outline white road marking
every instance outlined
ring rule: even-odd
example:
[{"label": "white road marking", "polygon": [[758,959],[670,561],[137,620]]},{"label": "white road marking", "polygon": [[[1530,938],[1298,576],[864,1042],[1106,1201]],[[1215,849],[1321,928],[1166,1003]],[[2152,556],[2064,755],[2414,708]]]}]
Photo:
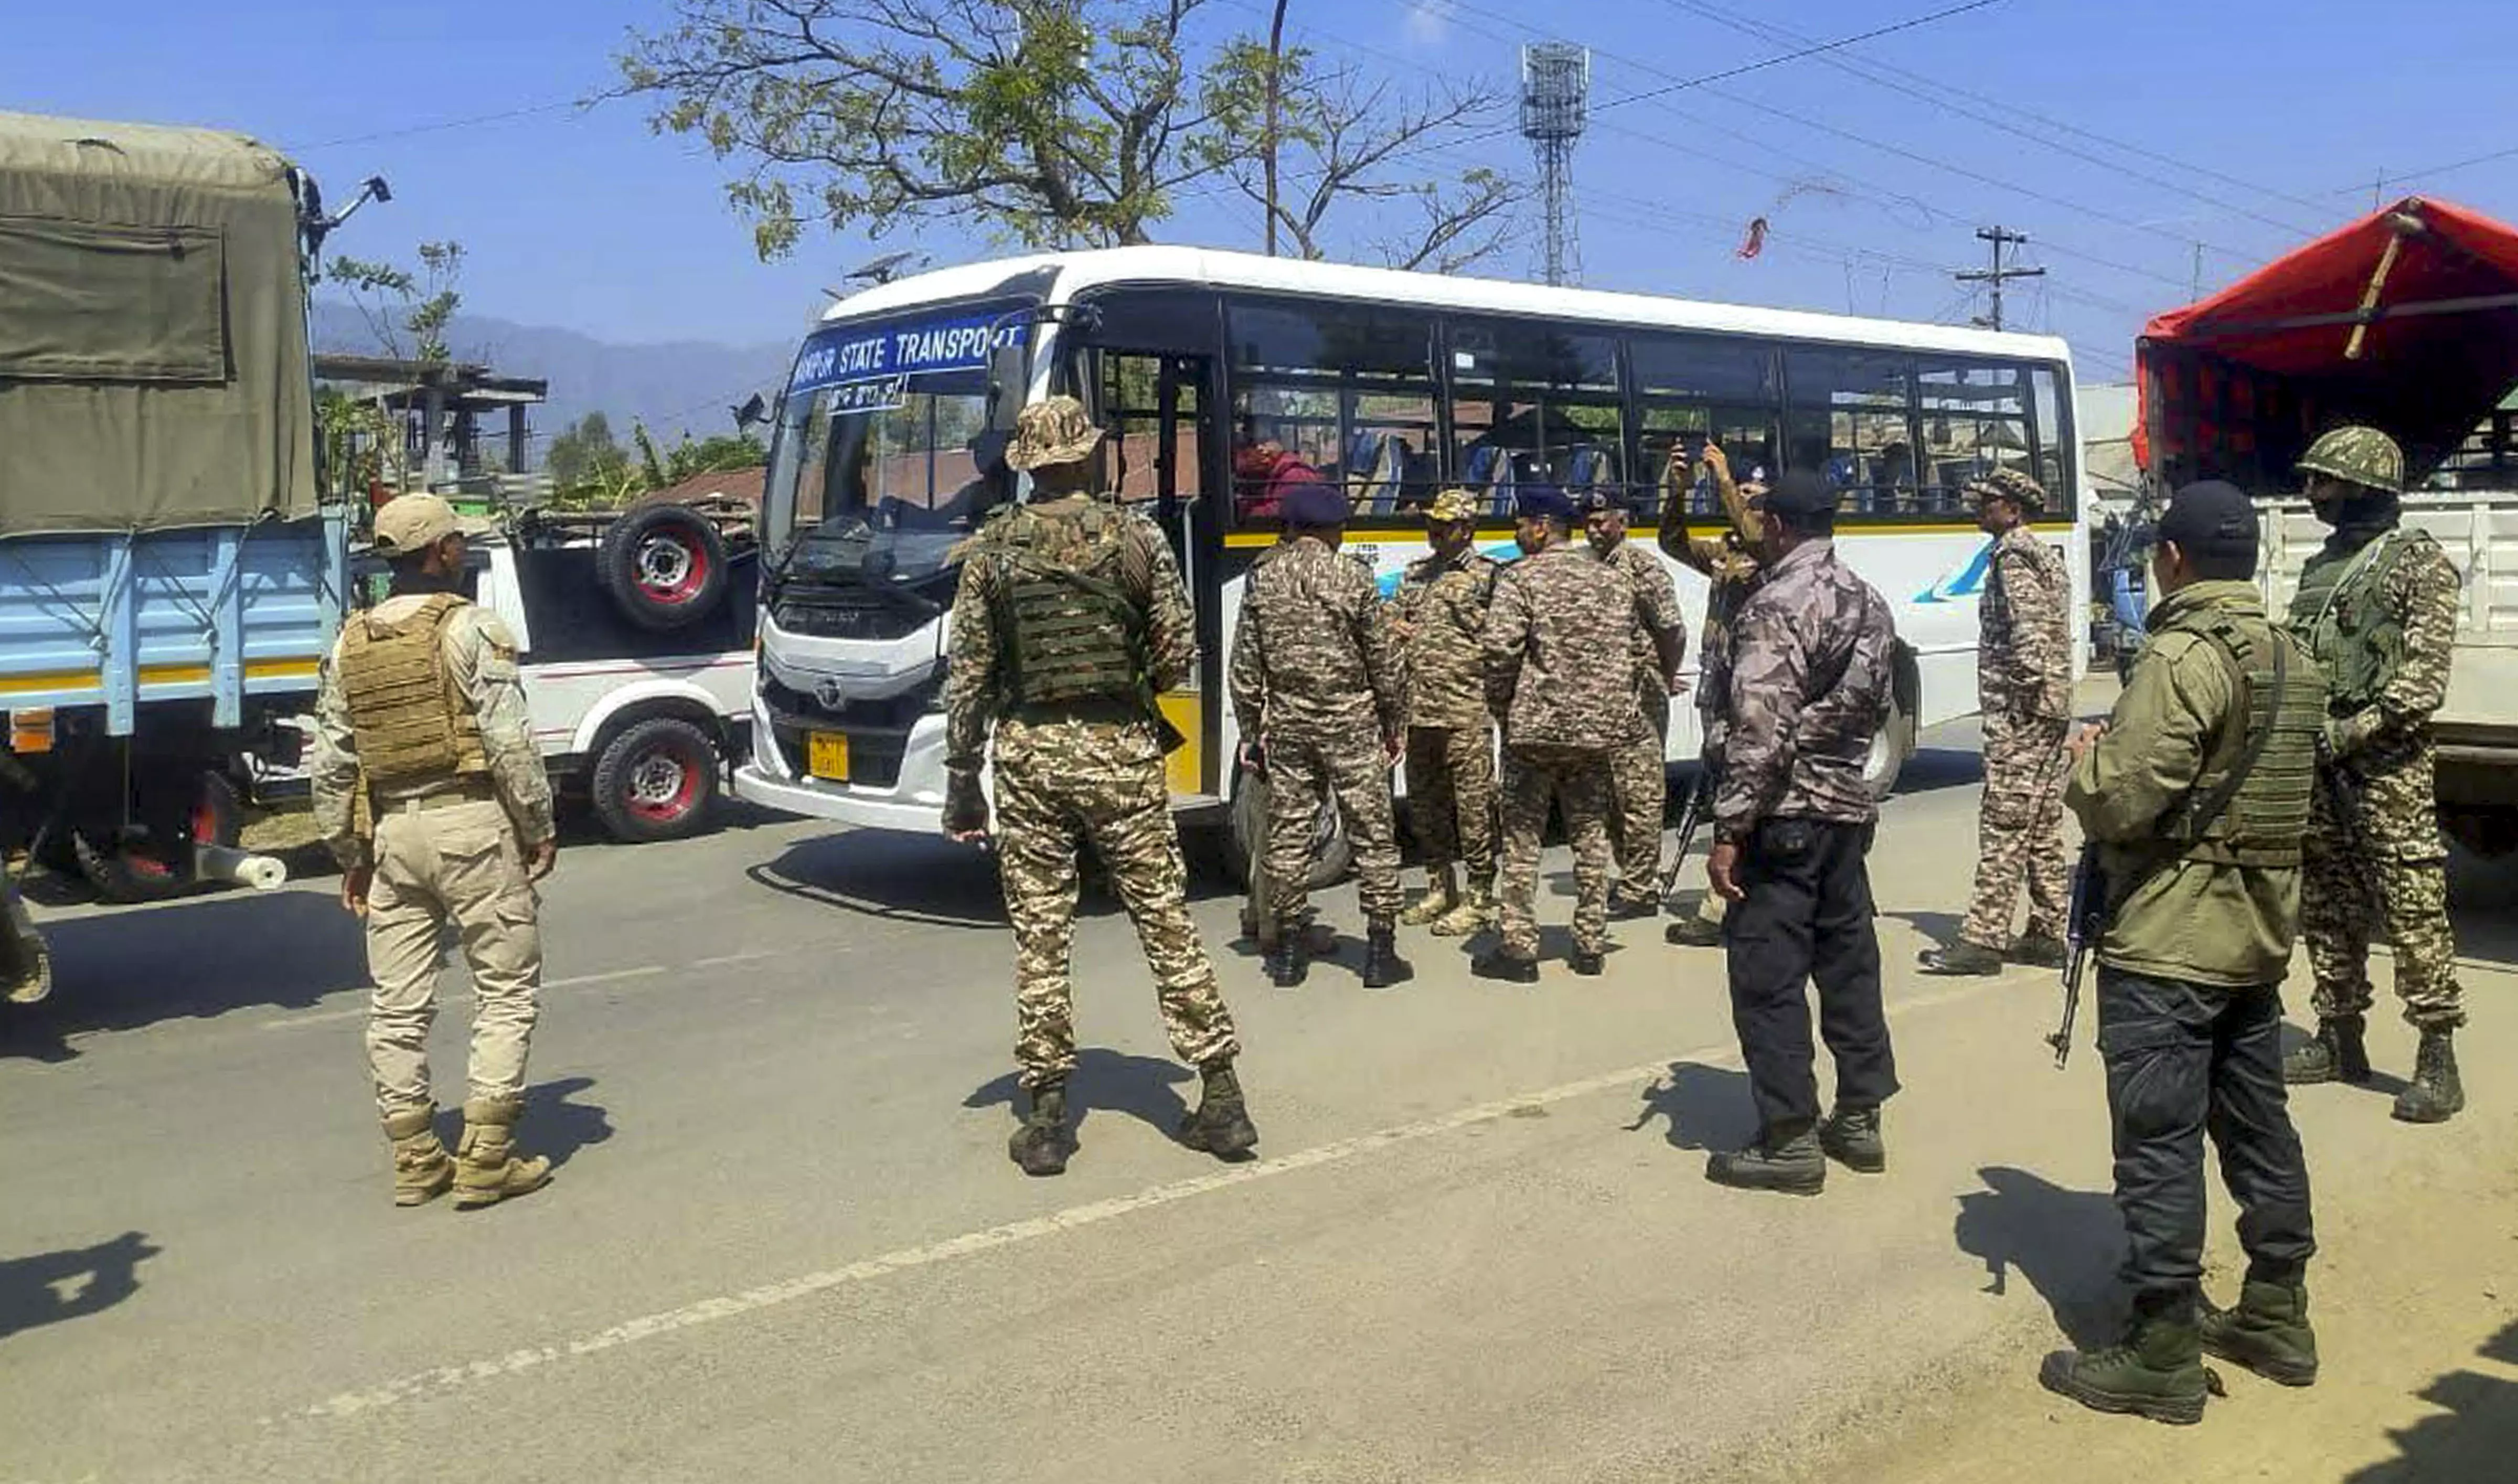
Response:
[{"label": "white road marking", "polygon": [[793,950],[780,949],[763,949],[694,960],[688,967],[693,970],[725,967],[773,959]]},{"label": "white road marking", "polygon": [[[1304,1150],[1283,1157],[1221,1167],[1202,1175],[891,1252],[628,1320],[590,1334],[411,1375],[369,1389],[344,1392],[288,1416],[298,1419],[334,1419],[430,1398],[477,1381],[492,1379],[782,1305],[816,1293],[1087,1227],[1227,1188],[1326,1165],[1512,1115],[1517,1112],[1586,1097],[1665,1076],[1672,1062],[1737,1066],[1741,1059],[1736,1043],[1723,1043]],[[1890,1018],[1983,994],[2004,982],[1994,979],[1897,1001],[1887,1009]]]}]

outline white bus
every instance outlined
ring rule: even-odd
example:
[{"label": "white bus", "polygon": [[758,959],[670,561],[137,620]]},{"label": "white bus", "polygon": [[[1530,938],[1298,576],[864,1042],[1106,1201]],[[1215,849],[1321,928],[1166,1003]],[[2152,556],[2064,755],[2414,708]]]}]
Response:
[{"label": "white bus", "polygon": [[[1989,549],[1960,488],[1979,468],[2028,469],[2056,498],[2038,532],[2066,550],[2077,592],[2086,590],[2088,557],[2069,354],[2061,339],[1268,258],[1184,247],[1150,246],[1017,257],[895,280],[834,305],[803,346],[780,407],[760,530],[764,558],[751,760],[735,776],[739,796],[786,811],[880,829],[937,831],[945,786],[942,690],[954,547],[1018,488],[997,458],[1019,406],[1061,391],[1080,396],[1107,430],[1106,477],[1167,531],[1194,601],[1202,660],[1191,686],[1159,702],[1189,741],[1168,762],[1180,807],[1221,820],[1236,789],[1236,734],[1222,677],[1249,561],[1277,538],[1272,486],[1297,463],[1344,486],[1357,512],[1347,543],[1393,588],[1404,565],[1424,552],[1421,508],[1441,489],[1464,486],[1488,502],[1480,546],[1508,557],[1514,491],[1533,482],[1620,492],[1633,511],[1632,539],[1653,545],[1661,474],[1673,447],[1715,437],[1740,470],[1815,467],[1845,490],[1839,548],[1891,602],[1899,634],[1896,709],[1874,753],[1874,784],[1885,792],[1925,727],[1976,710],[1977,601]],[[1693,705],[1674,705],[1670,758],[1692,760],[1700,742]],[[1692,633],[1701,626],[1706,584],[1677,570]],[[2075,654],[2085,646],[2086,610],[2074,604]],[[1721,517],[1697,491],[1708,530]]]}]

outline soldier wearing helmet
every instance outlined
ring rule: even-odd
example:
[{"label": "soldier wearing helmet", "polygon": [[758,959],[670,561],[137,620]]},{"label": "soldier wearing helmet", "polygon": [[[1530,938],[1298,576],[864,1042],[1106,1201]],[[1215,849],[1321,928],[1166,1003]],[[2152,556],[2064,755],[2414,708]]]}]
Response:
[{"label": "soldier wearing helmet", "polygon": [[[1474,549],[1477,500],[1464,490],[1447,490],[1425,509],[1430,554],[1407,566],[1394,600],[1397,632],[1408,671],[1405,781],[1427,875],[1427,891],[1399,915],[1402,925],[1429,925],[1437,936],[1466,936],[1494,925],[1497,865],[1495,738],[1484,691],[1482,645],[1487,609],[1495,588],[1498,563]],[[1463,866],[1467,877],[1464,896],[1456,875]]]},{"label": "soldier wearing helmet", "polygon": [[2374,997],[2366,961],[2372,935],[2382,925],[2393,949],[2395,987],[2419,1037],[2413,1079],[2395,1102],[2394,1116],[2409,1122],[2443,1122],[2464,1106],[2452,1036],[2464,1020],[2446,907],[2445,848],[2437,823],[2431,717],[2445,699],[2458,604],[2459,576],[2430,534],[2400,524],[2406,461],[2398,444],[2377,429],[2346,425],[2320,436],[2298,462],[2312,508],[2333,534],[2304,567],[2288,625],[2317,658],[2329,686],[2322,773],[2306,846],[2300,921],[2315,978],[2318,1034],[2285,1062],[2291,1083],[2365,1082],[2371,1074],[2364,1043],[2365,1017]]},{"label": "soldier wearing helmet", "polygon": [[[1968,482],[1964,491],[1978,505],[1980,528],[1994,538],[1980,608],[1978,666],[1984,784],[1979,822],[1979,854],[1971,905],[1954,942],[1922,954],[1923,972],[1943,975],[1999,974],[2007,957],[2039,967],[2062,968],[2070,878],[2062,835],[2059,764],[2071,710],[2070,581],[2062,550],[2037,538],[2029,523],[2047,507],[2047,494],[2036,481],[2019,470],[1998,469]],[[2010,925],[2024,882],[2029,904],[2025,931],[2015,945]]]}]

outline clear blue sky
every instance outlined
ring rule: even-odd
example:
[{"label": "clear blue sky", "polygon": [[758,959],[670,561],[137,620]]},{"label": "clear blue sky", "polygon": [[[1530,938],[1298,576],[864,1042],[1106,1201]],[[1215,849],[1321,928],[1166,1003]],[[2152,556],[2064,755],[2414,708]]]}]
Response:
[{"label": "clear blue sky", "polygon": [[[1293,0],[1296,38],[1371,69],[1414,76],[1509,75],[1527,14],[1595,51],[1595,123],[1577,157],[1585,282],[1598,285],[1926,319],[1963,319],[1971,308],[1943,269],[1981,264],[1974,227],[1996,222],[2027,233],[2050,280],[2015,291],[2013,324],[2068,334],[2093,379],[2119,372],[2142,318],[2189,298],[2198,240],[2207,289],[2370,206],[2374,182],[2507,150],[2509,156],[2406,184],[2518,221],[2518,115],[2509,112],[2505,0],[2407,0],[2386,10],[2300,0],[2014,0],[1850,48],[1848,57],[1905,68],[1899,92],[1804,59],[1713,87],[1617,107],[1613,99],[1790,51],[1707,18],[1707,4],[1822,40],[1850,35],[1960,3],[1932,0]],[[366,256],[406,256],[415,240],[456,238],[467,245],[469,309],[618,340],[783,340],[819,310],[822,288],[880,248],[817,232],[790,261],[763,266],[719,196],[726,170],[687,142],[651,135],[637,103],[567,107],[606,85],[627,26],[667,21],[665,0],[446,0],[418,8],[243,0],[218,5],[43,5],[18,0],[0,53],[0,102],[31,111],[207,124],[248,131],[291,151],[340,196],[369,172],[390,177],[397,199],[363,216],[335,246]],[[1164,239],[1255,246],[1256,210],[1201,200],[1160,232]],[[2141,158],[2036,122],[2001,129],[1925,101],[1951,87],[1995,101],[1957,103],[1994,117],[2019,108],[2182,162]],[[1210,0],[1207,33],[1265,27],[1260,0]],[[985,255],[985,244],[934,231],[891,239],[949,260]],[[1771,217],[1770,251],[1754,263],[1733,257],[1745,224]],[[1526,147],[1500,138],[1465,153],[1526,167]],[[1529,273],[1529,249],[1486,271]]]}]

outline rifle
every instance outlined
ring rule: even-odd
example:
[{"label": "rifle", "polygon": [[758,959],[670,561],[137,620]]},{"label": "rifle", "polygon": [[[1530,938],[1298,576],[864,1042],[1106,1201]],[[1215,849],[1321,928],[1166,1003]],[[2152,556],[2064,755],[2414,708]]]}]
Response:
[{"label": "rifle", "polygon": [[1676,831],[1675,846],[1658,883],[1658,896],[1666,901],[1674,889],[1693,840],[1711,813],[1719,779],[1718,769],[1710,764],[1701,762],[1690,793],[1682,808]]},{"label": "rifle", "polygon": [[2063,973],[2064,1005],[2060,1028],[2046,1039],[2055,1052],[2058,1070],[2067,1067],[2080,999],[2086,958],[2106,926],[2108,887],[2097,841],[2085,841],[2075,871],[2066,923],[2069,955]]},{"label": "rifle", "polygon": [[2336,812],[2336,823],[2344,838],[2357,848],[2364,789],[2361,781],[2348,764],[2335,756],[2326,738],[2321,733],[2316,742],[2317,779],[2325,792],[2328,806]]}]

